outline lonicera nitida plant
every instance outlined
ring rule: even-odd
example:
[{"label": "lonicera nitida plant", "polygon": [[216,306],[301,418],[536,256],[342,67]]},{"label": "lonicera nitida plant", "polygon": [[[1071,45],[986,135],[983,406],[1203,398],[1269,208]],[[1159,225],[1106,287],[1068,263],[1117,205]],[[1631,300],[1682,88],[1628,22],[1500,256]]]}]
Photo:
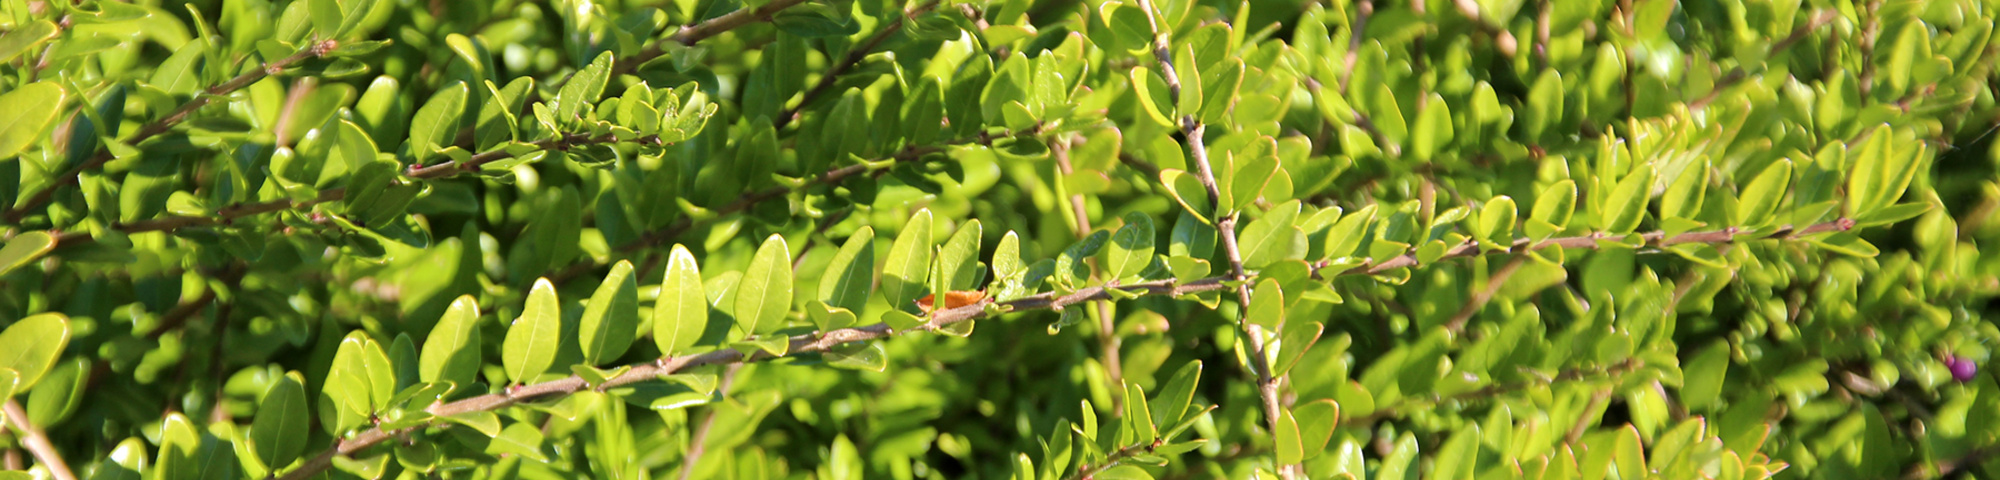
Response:
[{"label": "lonicera nitida plant", "polygon": [[2000,338],[2000,254],[2000,164],[1995,147],[1995,4],[1974,0],[1557,0],[1525,1],[917,0],[274,0],[0,0],[0,366],[0,479],[33,478],[1395,478],[1927,478],[2000,475],[2000,377],[1983,368]]}]

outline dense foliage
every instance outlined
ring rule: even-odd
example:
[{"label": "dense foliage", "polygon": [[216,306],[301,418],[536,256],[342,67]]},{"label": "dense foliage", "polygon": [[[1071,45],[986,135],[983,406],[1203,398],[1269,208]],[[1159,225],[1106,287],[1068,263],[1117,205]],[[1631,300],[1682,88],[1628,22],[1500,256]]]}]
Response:
[{"label": "dense foliage", "polygon": [[1445,0],[1412,2],[1257,0],[431,0],[0,1],[0,462],[0,479],[33,478],[1559,478],[1924,478],[2000,474],[2000,376],[1982,368],[1999,342],[2000,234],[1994,3],[1975,0]]}]

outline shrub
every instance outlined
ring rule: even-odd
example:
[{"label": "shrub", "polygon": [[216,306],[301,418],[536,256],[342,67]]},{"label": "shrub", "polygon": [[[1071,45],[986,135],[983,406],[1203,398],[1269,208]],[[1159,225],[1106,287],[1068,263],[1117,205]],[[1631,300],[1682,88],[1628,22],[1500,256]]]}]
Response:
[{"label": "shrub", "polygon": [[212,0],[187,3],[9,0],[0,11],[0,326],[0,391],[6,422],[0,478],[1251,478],[1924,478],[2000,472],[2000,378],[1990,373],[2000,258],[1979,249],[2000,240],[1992,5],[1984,1],[1349,1],[542,1]]}]

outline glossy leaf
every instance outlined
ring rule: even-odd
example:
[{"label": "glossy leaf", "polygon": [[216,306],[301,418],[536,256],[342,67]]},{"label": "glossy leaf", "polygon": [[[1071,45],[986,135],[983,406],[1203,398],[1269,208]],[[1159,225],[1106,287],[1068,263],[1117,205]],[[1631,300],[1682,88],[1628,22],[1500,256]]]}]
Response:
[{"label": "glossy leaf", "polygon": [[639,322],[637,283],[633,275],[633,267],[630,262],[621,261],[613,266],[587,304],[582,317],[580,327],[581,335],[579,339],[586,364],[599,365],[616,359],[623,354],[633,341]]},{"label": "glossy leaf", "polygon": [[771,235],[758,249],[737,288],[733,312],[739,327],[748,334],[765,334],[781,326],[789,310],[793,296],[793,279],[790,254],[784,238],[778,235]]},{"label": "glossy leaf", "polygon": [[502,345],[503,364],[509,379],[516,383],[526,383],[549,370],[553,365],[560,340],[562,321],[557,295],[552,284],[545,278],[536,281],[531,289],[521,314],[509,326]]},{"label": "glossy leaf", "polygon": [[481,334],[478,326],[480,314],[476,301],[471,295],[465,295],[455,299],[429,333],[424,343],[419,363],[420,378],[424,383],[446,381],[462,384],[472,383],[481,364]]},{"label": "glossy leaf", "polygon": [[44,81],[21,86],[0,96],[0,111],[9,112],[0,121],[0,158],[14,157],[34,143],[46,130],[66,98],[66,91],[53,82]]},{"label": "glossy leaf", "polygon": [[873,228],[864,226],[848,238],[828,266],[819,283],[819,299],[830,305],[858,312],[865,306],[867,298],[873,290],[875,257]]},{"label": "glossy leaf", "polygon": [[919,297],[924,291],[930,268],[932,250],[931,245],[932,213],[927,209],[922,209],[912,216],[891,246],[883,271],[882,290],[884,297],[892,307],[900,308]]},{"label": "glossy leaf", "polygon": [[55,364],[70,340],[71,331],[68,317],[59,313],[40,313],[23,318],[0,330],[0,369],[10,369],[18,375],[14,392],[28,392]]}]

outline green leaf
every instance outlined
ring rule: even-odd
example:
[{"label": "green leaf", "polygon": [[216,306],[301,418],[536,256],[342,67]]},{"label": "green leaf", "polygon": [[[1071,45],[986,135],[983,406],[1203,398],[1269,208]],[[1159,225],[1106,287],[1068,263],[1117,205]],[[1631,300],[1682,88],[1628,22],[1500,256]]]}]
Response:
[{"label": "green leaf", "polygon": [[1195,393],[1203,365],[1199,359],[1184,364],[1164,385],[1149,407],[1153,414],[1152,421],[1157,425],[1170,424],[1180,420],[1186,413]]},{"label": "green leaf", "polygon": [[981,249],[982,228],[978,219],[972,219],[963,224],[945,244],[939,254],[938,262],[944,278],[945,291],[967,290],[975,288],[983,273],[977,259]]},{"label": "green leaf", "polygon": [[14,389],[16,393],[29,391],[54,365],[70,339],[69,319],[61,313],[50,312],[31,315],[15,322],[0,333],[0,368],[14,371],[18,376]]},{"label": "green leaf", "polygon": [[826,269],[819,284],[819,298],[829,305],[858,312],[862,310],[873,288],[873,271],[875,259],[873,227],[863,226],[848,238]]},{"label": "green leaf", "polygon": [[1647,205],[1652,191],[1653,179],[1652,169],[1648,167],[1641,167],[1618,183],[1609,196],[1601,209],[1603,216],[1599,219],[1601,231],[1611,235],[1622,235],[1630,233],[1637,229],[1645,214]]},{"label": "green leaf", "polygon": [[570,128],[580,125],[591,106],[598,102],[611,76],[610,70],[614,61],[613,53],[607,50],[601,53],[587,65],[573,74],[560,90],[553,103],[553,114],[559,127]]},{"label": "green leaf", "polygon": [[311,434],[304,387],[300,380],[292,375],[285,375],[277,378],[257,404],[256,412],[248,434],[254,452],[262,464],[274,469],[289,465],[303,453],[308,439]]},{"label": "green leaf", "polygon": [[455,82],[434,93],[417,112],[410,125],[409,135],[404,146],[403,153],[407,162],[421,164],[441,148],[453,145],[464,110],[469,89],[464,82]]},{"label": "green leaf", "polygon": [[1303,259],[1309,248],[1306,234],[1294,225],[1302,205],[1298,200],[1292,200],[1274,207],[1263,216],[1245,227],[1240,238],[1244,267],[1256,269],[1284,260]]},{"label": "green leaf", "polygon": [[1139,103],[1148,118],[1163,126],[1176,126],[1177,122],[1170,118],[1172,101],[1169,88],[1159,75],[1143,67],[1133,67],[1129,72],[1129,77]]},{"label": "green leaf", "polygon": [[1431,93],[1418,116],[1411,132],[1411,153],[1417,161],[1430,161],[1436,154],[1444,149],[1454,137],[1451,113],[1447,104],[1438,93]]},{"label": "green leaf", "polygon": [[632,272],[634,268],[630,262],[621,260],[612,268],[591,298],[584,311],[580,324],[581,336],[580,341],[586,364],[599,365],[614,360],[623,355],[633,341],[639,324],[637,284]]},{"label": "green leaf", "polygon": [[[1228,182],[1228,187],[1219,192],[1228,202],[1225,211],[1230,212],[1239,211],[1254,204],[1278,170],[1278,159],[1273,155],[1261,152],[1240,162],[1231,178],[1219,178],[1217,182]],[[1259,143],[1271,145],[1267,140]],[[1269,152],[1268,147],[1263,152]]]},{"label": "green leaf", "polygon": [[1090,266],[1085,260],[1098,254],[1110,238],[1110,233],[1101,229],[1070,245],[1055,259],[1054,272],[1058,285],[1073,287],[1089,278],[1090,274]]},{"label": "green leaf", "polygon": [[859,342],[840,345],[830,349],[823,355],[828,365],[838,368],[879,372],[885,371],[887,363],[885,348],[878,342]]},{"label": "green leaf", "polygon": [[910,218],[892,245],[883,272],[882,291],[891,308],[902,309],[922,295],[926,287],[931,262],[932,214],[928,209],[921,209]]},{"label": "green leaf", "polygon": [[1564,179],[1545,188],[1538,194],[1531,218],[1542,223],[1528,223],[1526,230],[1528,235],[1536,241],[1543,240],[1561,232],[1567,226],[1573,213],[1577,196],[1577,187],[1573,181]]},{"label": "green leaf", "polygon": [[1133,211],[1128,213],[1122,217],[1124,224],[1113,234],[1111,243],[1108,247],[1106,266],[1107,277],[1114,281],[1124,282],[1129,277],[1136,276],[1151,264],[1154,258],[1155,229],[1151,216],[1141,212]]},{"label": "green leaf", "polygon": [[46,232],[37,230],[22,233],[6,241],[5,245],[0,247],[0,275],[4,275],[33,262],[56,248],[57,244],[57,239]]},{"label": "green leaf", "polygon": [[1149,473],[1137,466],[1127,464],[1118,466],[1099,472],[1090,478],[1094,480],[1152,480],[1155,478]]},{"label": "green leaf", "polygon": [[1276,462],[1281,465],[1291,465],[1299,463],[1304,460],[1306,453],[1303,447],[1302,436],[1294,414],[1289,411],[1282,411],[1277,422],[1277,431],[1273,433]]},{"label": "green leaf", "polygon": [[[10,63],[21,54],[29,51],[58,36],[59,30],[55,24],[47,20],[38,20],[22,25],[16,25],[14,29],[4,34],[0,34],[0,64]],[[0,155],[2,157],[10,155]]]},{"label": "green leaf", "polygon": [[1858,257],[1874,257],[1880,254],[1880,250],[1869,242],[1849,232],[1837,232],[1823,237],[1808,238],[1809,242],[1815,245],[1835,252]]},{"label": "green leaf", "polygon": [[[1287,374],[1317,341],[1324,332],[1324,323],[1307,319],[1286,322],[1282,329],[1280,347],[1272,365],[1275,376],[1282,376]],[[1314,292],[1321,292],[1332,295],[1338,300],[1338,295],[1321,283],[1307,279],[1308,290],[1300,295],[1305,299],[1316,299]]]},{"label": "green leaf", "polygon": [[419,378],[426,383],[446,381],[464,385],[474,382],[481,364],[481,334],[478,325],[479,311],[476,300],[470,295],[463,295],[454,300],[428,335],[419,358]]},{"label": "green leaf", "polygon": [[684,246],[677,244],[673,247],[666,269],[658,301],[655,306],[652,324],[654,341],[664,356],[680,354],[693,347],[704,334],[708,319],[709,306],[697,261]]},{"label": "green leaf", "polygon": [[1371,204],[1363,208],[1340,218],[1326,234],[1326,244],[1323,250],[1326,259],[1340,258],[1354,255],[1367,237],[1368,228],[1374,221],[1379,204]]},{"label": "green leaf", "polygon": [[1176,201],[1203,223],[1213,224],[1212,216],[1215,212],[1207,192],[1200,179],[1196,176],[1185,171],[1174,169],[1164,169],[1160,172],[1161,182],[1174,197]]},{"label": "green leaf", "polygon": [[[1449,437],[1438,451],[1428,478],[1445,480],[1470,479],[1474,476],[1478,460],[1480,429],[1476,424],[1459,429]],[[1644,474],[1640,473],[1629,478],[1644,478]]]},{"label": "green leaf", "polygon": [[1250,324],[1261,326],[1268,330],[1274,329],[1284,321],[1285,309],[1284,295],[1277,279],[1265,278],[1258,282],[1253,290],[1249,307],[1245,312],[1244,321]]},{"label": "green leaf", "polygon": [[1135,383],[1126,382],[1125,415],[1123,420],[1131,433],[1134,434],[1134,442],[1140,444],[1150,444],[1158,438],[1158,426],[1154,423],[1143,389]]},{"label": "green leaf", "polygon": [[342,12],[339,3],[335,0],[308,0],[308,5],[311,21],[318,34],[323,37],[335,37],[343,20]]},{"label": "green leaf", "polygon": [[499,417],[494,412],[481,410],[462,413],[441,417],[446,421],[468,427],[482,435],[490,437],[497,436],[501,431],[501,423]]},{"label": "green leaf", "polygon": [[1491,199],[1482,207],[1474,229],[1474,237],[1485,250],[1502,250],[1511,248],[1513,241],[1513,232],[1518,212],[1515,202],[1510,197],[1503,195]]},{"label": "green leaf", "polygon": [[534,377],[548,371],[554,362],[560,341],[562,319],[557,296],[553,285],[545,277],[536,281],[531,289],[521,314],[509,327],[502,346],[504,368],[510,380],[518,384],[532,381]]},{"label": "green leaf", "polygon": [[517,140],[519,121],[517,116],[522,110],[528,92],[534,89],[534,77],[520,76],[511,81],[503,88],[498,88],[491,80],[483,83],[485,99],[475,120],[475,148],[484,151],[509,141]]},{"label": "green leaf", "polygon": [[1562,75],[1554,69],[1544,71],[1538,76],[1530,88],[1526,104],[1518,111],[1516,116],[1523,128],[1522,132],[1526,134],[1526,141],[1538,143],[1545,133],[1561,121],[1565,108]]},{"label": "green leaf", "polygon": [[189,42],[176,49],[173,54],[159,64],[150,77],[148,84],[174,95],[188,95],[193,94],[202,87],[202,70],[204,63],[204,56],[209,45],[206,40],[198,39]]},{"label": "green leaf", "polygon": [[759,247],[737,288],[733,313],[743,332],[762,335],[780,327],[791,305],[793,296],[793,278],[790,255],[785,239],[781,236],[773,234]]},{"label": "green leaf", "polygon": [[1724,380],[1728,372],[1730,348],[1726,341],[1717,340],[1692,357],[1683,364],[1685,382],[1679,392],[1679,397],[1689,409],[1698,411],[1721,405],[1721,393]]},{"label": "green leaf", "polygon": [[0,158],[12,158],[19,154],[41,137],[64,102],[67,92],[54,82],[44,81],[21,86],[12,91],[0,96],[0,112],[8,112],[0,116]]},{"label": "green leaf", "polygon": [[1293,407],[1290,412],[1298,428],[1302,447],[1308,460],[1325,452],[1327,444],[1331,438],[1340,418],[1340,408],[1332,399],[1321,399]]},{"label": "green leaf", "polygon": [[1792,162],[1787,159],[1781,159],[1767,167],[1739,192],[1735,221],[1736,225],[1745,227],[1762,225],[1769,219],[1783,197],[1792,178]]},{"label": "green leaf", "polygon": [[1204,73],[1202,83],[1204,98],[1199,116],[1203,123],[1224,123],[1228,115],[1237,102],[1245,74],[1244,62],[1238,58],[1229,58],[1219,64],[1220,68]]},{"label": "green leaf", "polygon": [[534,424],[523,422],[516,422],[508,425],[486,445],[485,453],[497,455],[514,455],[540,462],[548,462],[547,458],[542,451],[542,445],[544,441],[544,434]]},{"label": "green leaf", "polygon": [[1175,105],[1176,116],[1196,115],[1200,111],[1203,105],[1203,93],[1202,80],[1198,67],[1194,61],[1193,45],[1183,43],[1178,50],[1173,51],[1174,69],[1180,84],[1180,93]]},{"label": "green leaf", "polygon": [[[1850,216],[1859,217],[1888,206],[1900,198],[1916,174],[1924,149],[1921,144],[1901,145],[1900,151],[1892,142],[1897,135],[1888,125],[1882,125],[1871,131],[1867,140],[1853,156],[1854,167],[1847,180],[1847,190],[1850,195],[1849,208]],[[0,154],[6,150],[0,147]]]},{"label": "green leaf", "polygon": [[1709,158],[1703,157],[1696,162],[1685,167],[1669,186],[1660,201],[1660,219],[1664,220],[1677,218],[1692,219],[1701,212],[1706,193],[1706,188],[1709,181],[1710,163]]}]

